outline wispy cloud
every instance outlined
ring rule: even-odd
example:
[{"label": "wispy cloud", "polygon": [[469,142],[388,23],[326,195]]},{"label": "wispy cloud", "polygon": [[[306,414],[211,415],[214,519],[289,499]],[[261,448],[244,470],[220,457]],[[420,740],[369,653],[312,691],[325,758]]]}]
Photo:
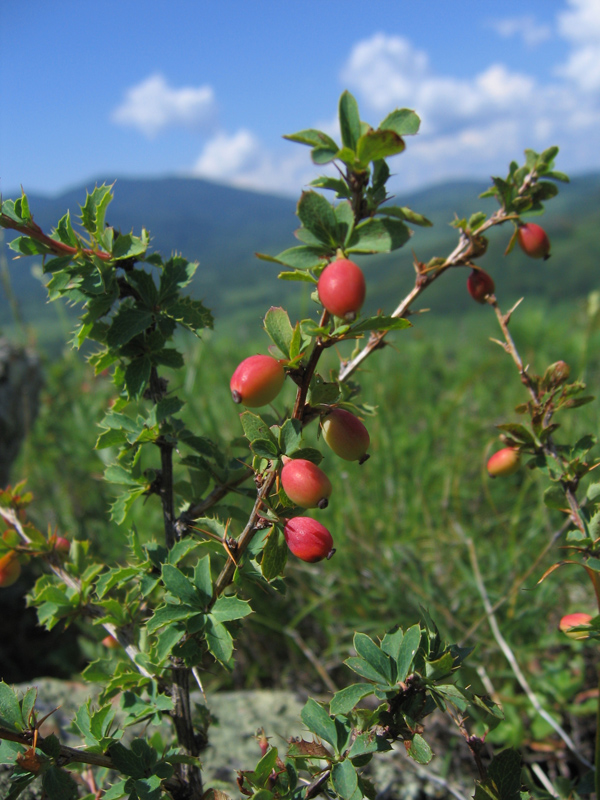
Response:
[{"label": "wispy cloud", "polygon": [[540,23],[531,15],[525,15],[516,17],[493,19],[489,21],[488,25],[499,35],[504,38],[521,38],[526,45],[530,47],[534,47],[551,38],[552,34],[552,29],[549,25]]},{"label": "wispy cloud", "polygon": [[568,0],[569,8],[558,15],[558,29],[560,34],[573,46],[573,50],[565,64],[559,66],[556,71],[557,75],[570,79],[585,93],[592,93],[600,91],[600,3],[596,0]]},{"label": "wispy cloud", "polygon": [[123,102],[111,113],[111,120],[115,123],[136,128],[151,139],[165,128],[181,126],[193,129],[201,129],[213,124],[216,111],[215,99],[213,89],[209,86],[172,88],[161,74],[154,74],[126,91]]}]

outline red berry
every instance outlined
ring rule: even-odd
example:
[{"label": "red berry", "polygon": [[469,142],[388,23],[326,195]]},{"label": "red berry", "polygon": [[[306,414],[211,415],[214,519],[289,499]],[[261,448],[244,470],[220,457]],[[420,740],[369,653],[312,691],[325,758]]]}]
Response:
[{"label": "red berry", "polygon": [[472,298],[478,302],[483,304],[488,296],[493,294],[495,290],[494,281],[488,273],[481,269],[473,268],[467,279],[467,289]]},{"label": "red berry", "polygon": [[487,470],[490,477],[503,476],[510,475],[517,471],[520,465],[520,453],[518,448],[511,447],[507,447],[498,451],[490,457],[487,463]]},{"label": "red berry", "polygon": [[259,407],[271,403],[279,393],[285,380],[285,373],[280,363],[274,357],[263,355],[254,355],[241,362],[233,373],[230,383],[233,401],[250,408]]},{"label": "red berry", "polygon": [[281,473],[281,481],[284,491],[292,502],[304,508],[327,508],[328,500],[332,490],[331,482],[325,473],[316,465],[310,461],[303,459],[290,459],[284,466]]},{"label": "red berry", "polygon": [[364,276],[360,268],[352,261],[345,259],[338,259],[327,266],[320,275],[318,282],[318,293],[321,303],[329,313],[342,318],[349,322],[353,321],[364,302],[366,293],[366,288]]},{"label": "red berry", "polygon": [[306,562],[317,562],[332,556],[334,552],[332,535],[321,523],[307,517],[294,517],[286,521],[284,532],[284,536],[291,552],[297,557]]},{"label": "red berry", "polygon": [[525,253],[532,258],[537,259],[543,258],[544,260],[550,258],[550,242],[546,233],[543,228],[534,223],[526,223],[519,226],[517,237],[520,246]]},{"label": "red berry", "polygon": [[10,551],[1,558],[0,559],[0,587],[3,588],[13,585],[18,579],[21,573],[21,565],[15,551]]},{"label": "red berry", "polygon": [[367,453],[370,443],[369,433],[364,425],[354,414],[342,409],[334,409],[325,416],[321,422],[324,438],[331,449],[340,457],[346,460],[353,461],[357,460],[362,464],[370,457]]},{"label": "red berry", "polygon": [[592,619],[591,615],[581,612],[577,612],[562,617],[559,624],[559,629],[570,638],[575,639],[585,639],[589,637],[589,634],[585,631],[571,631],[572,628],[589,625]]},{"label": "red berry", "polygon": [[117,649],[121,646],[117,639],[111,635],[107,635],[102,641],[102,643],[106,648],[111,649]]},{"label": "red berry", "polygon": [[58,536],[57,537],[54,543],[54,548],[57,553],[61,555],[69,554],[70,550],[70,544],[69,540],[64,537]]}]

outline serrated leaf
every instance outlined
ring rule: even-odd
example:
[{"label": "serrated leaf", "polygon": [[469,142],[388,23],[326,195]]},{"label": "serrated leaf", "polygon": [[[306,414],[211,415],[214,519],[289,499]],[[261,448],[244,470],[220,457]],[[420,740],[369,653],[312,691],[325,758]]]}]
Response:
[{"label": "serrated leaf", "polygon": [[294,134],[284,135],[283,138],[294,142],[305,144],[312,147],[326,146],[338,150],[337,145],[333,139],[325,133],[316,129],[306,129],[295,133]]},{"label": "serrated leaf", "polygon": [[152,365],[151,358],[144,356],[132,359],[127,366],[125,370],[125,385],[129,399],[137,399],[142,396],[150,380]]},{"label": "serrated leaf", "polygon": [[396,660],[398,673],[397,680],[401,682],[405,681],[420,643],[421,635],[420,625],[416,624],[410,628],[405,632],[399,648],[398,656]]},{"label": "serrated leaf", "polygon": [[356,152],[361,165],[366,166],[372,161],[384,159],[403,152],[406,146],[402,138],[392,130],[384,130],[370,131],[359,138],[356,148]]},{"label": "serrated leaf", "polygon": [[176,567],[170,564],[164,564],[162,568],[162,578],[165,585],[168,590],[183,603],[192,607],[202,609],[204,604],[191,581]]},{"label": "serrated leaf", "polygon": [[379,126],[379,130],[391,130],[400,136],[413,135],[418,132],[420,125],[420,119],[416,113],[410,109],[403,108],[395,110],[386,116]]},{"label": "serrated leaf", "polygon": [[271,339],[287,359],[290,357],[290,346],[293,335],[293,329],[287,311],[280,307],[271,307],[265,316],[264,323],[265,330]]},{"label": "serrated leaf", "polygon": [[380,676],[384,680],[389,683],[393,680],[392,671],[392,665],[389,656],[381,650],[379,646],[369,637],[365,634],[361,633],[356,633],[353,641],[354,647],[358,655],[366,661]]},{"label": "serrated leaf", "polygon": [[171,623],[184,621],[189,617],[195,614],[197,609],[181,604],[166,604],[156,609],[153,615],[147,623],[147,628],[150,633],[154,632],[160,628]]},{"label": "serrated leaf", "polygon": [[347,248],[347,252],[368,253],[390,252],[403,246],[413,233],[402,221],[390,218],[372,217],[356,226]]},{"label": "serrated leaf", "polygon": [[301,715],[301,719],[310,731],[314,733],[319,737],[335,747],[337,742],[337,729],[334,721],[323,707],[312,698],[309,698],[302,710]]},{"label": "serrated leaf", "polygon": [[355,151],[361,132],[360,120],[357,103],[355,99],[348,91],[344,91],[340,98],[339,105],[339,120],[343,146]]},{"label": "serrated leaf", "polygon": [[335,248],[340,242],[337,222],[334,210],[329,202],[319,193],[312,191],[303,191],[296,212],[304,227],[308,229],[314,236],[326,246]]},{"label": "serrated leaf", "polygon": [[230,633],[224,625],[214,620],[210,614],[207,619],[205,631],[206,643],[210,653],[221,663],[228,666],[233,653],[233,640]]},{"label": "serrated leaf", "polygon": [[43,773],[42,780],[42,787],[49,800],[76,800],[79,796],[78,786],[71,775],[66,771],[55,766],[51,766]]},{"label": "serrated leaf", "polygon": [[222,622],[231,621],[242,618],[252,613],[252,609],[249,602],[240,599],[234,596],[219,596],[211,611],[211,617],[218,622]]},{"label": "serrated leaf", "polygon": [[284,569],[287,561],[288,548],[283,536],[277,528],[273,527],[270,532],[263,550],[261,562],[261,571],[265,580],[270,581],[283,574]]},{"label": "serrated leaf", "polygon": [[430,227],[434,224],[429,219],[407,207],[389,206],[383,206],[378,209],[377,213],[381,215],[393,217],[406,221],[412,224],[424,227]]},{"label": "serrated leaf", "polygon": [[334,789],[337,794],[345,800],[352,800],[353,796],[357,789],[358,785],[358,778],[355,767],[348,758],[335,764],[332,769],[331,778]]},{"label": "serrated leaf", "polygon": [[278,278],[282,280],[293,281],[298,281],[311,283],[316,284],[317,282],[315,278],[307,272],[299,270],[295,270],[293,271],[283,271],[278,274]]},{"label": "serrated leaf", "polygon": [[378,316],[363,319],[350,327],[352,333],[358,332],[379,331],[401,330],[413,326],[407,319],[383,315],[376,315]]},{"label": "serrated leaf", "polygon": [[420,764],[429,764],[433,757],[433,753],[430,747],[420,734],[415,734],[411,740],[405,740],[405,745],[407,753],[413,760]]},{"label": "serrated leaf", "polygon": [[141,308],[123,305],[115,315],[108,330],[106,340],[109,347],[114,348],[120,347],[128,343],[128,342],[151,326],[153,319],[153,314],[149,310]]},{"label": "serrated leaf", "polygon": [[20,704],[14,691],[4,681],[0,681],[0,725],[12,731],[18,732],[22,731],[26,722],[23,719]]},{"label": "serrated leaf", "polygon": [[335,693],[330,702],[330,711],[332,715],[344,715],[349,713],[363,698],[373,694],[373,685],[361,683],[359,684],[353,684]]},{"label": "serrated leaf", "polygon": [[251,443],[256,440],[261,439],[265,439],[270,441],[277,447],[278,443],[277,440],[267,424],[257,415],[249,411],[246,411],[239,415],[246,436]]}]

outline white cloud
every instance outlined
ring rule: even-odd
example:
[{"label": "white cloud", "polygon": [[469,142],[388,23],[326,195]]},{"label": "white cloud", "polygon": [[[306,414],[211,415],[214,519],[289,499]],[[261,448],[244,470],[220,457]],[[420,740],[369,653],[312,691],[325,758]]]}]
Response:
[{"label": "white cloud", "polygon": [[488,24],[499,35],[504,38],[521,37],[525,44],[530,47],[534,47],[547,40],[552,36],[552,30],[550,26],[538,23],[534,17],[530,15],[516,17],[490,20]]},{"label": "white cloud", "polygon": [[318,175],[317,168],[312,165],[308,149],[297,145],[286,145],[282,151],[272,152],[249,131],[244,128],[231,135],[221,132],[207,142],[191,171],[193,175],[243,188],[267,192],[296,195],[301,187]]},{"label": "white cloud", "polygon": [[596,0],[568,0],[569,8],[558,15],[558,31],[574,48],[572,52],[565,63],[557,68],[556,74],[573,81],[583,92],[592,93],[600,91],[600,3]]},{"label": "white cloud", "polygon": [[150,139],[167,127],[183,126],[193,129],[199,129],[211,124],[215,115],[215,102],[213,89],[209,86],[172,88],[161,74],[157,73],[127,90],[123,102],[111,113],[111,120],[118,124],[135,127]]}]

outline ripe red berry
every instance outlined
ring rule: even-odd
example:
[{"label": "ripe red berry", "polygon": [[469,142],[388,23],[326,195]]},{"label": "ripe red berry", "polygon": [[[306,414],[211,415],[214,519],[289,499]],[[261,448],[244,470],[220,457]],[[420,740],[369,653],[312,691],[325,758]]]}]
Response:
[{"label": "ripe red berry", "polygon": [[570,638],[575,639],[585,639],[589,638],[589,633],[585,631],[571,631],[572,628],[589,625],[592,619],[591,615],[581,612],[576,612],[562,617],[559,624],[559,629]]},{"label": "ripe red berry", "polygon": [[70,544],[69,540],[64,537],[57,536],[54,544],[54,548],[56,552],[60,555],[65,555],[69,554],[70,550]]},{"label": "ripe red berry", "polygon": [[107,635],[101,642],[106,648],[111,649],[117,649],[121,646],[117,639],[111,635]]},{"label": "ripe red berry", "polygon": [[520,453],[518,448],[511,447],[507,447],[498,451],[490,457],[487,463],[487,470],[490,477],[503,476],[510,475],[517,471],[520,465]]},{"label": "ripe red berry", "polygon": [[3,588],[13,585],[18,579],[21,573],[21,565],[15,551],[10,551],[0,558],[0,587]]},{"label": "ripe red berry", "polygon": [[478,302],[483,304],[488,296],[494,293],[495,289],[494,281],[488,273],[481,269],[473,268],[467,279],[467,289],[472,298]]},{"label": "ripe red berry", "polygon": [[329,313],[342,318],[349,322],[353,321],[364,302],[366,293],[366,288],[364,276],[360,268],[352,261],[345,259],[338,259],[327,266],[320,275],[318,282],[318,293],[321,303]]},{"label": "ripe red berry", "polygon": [[369,433],[361,421],[353,414],[343,409],[334,409],[323,418],[321,424],[325,441],[338,456],[346,460],[353,461],[357,460],[362,464],[370,457],[367,453],[370,443]]},{"label": "ripe red berry", "polygon": [[290,459],[284,466],[281,473],[281,483],[286,494],[292,502],[304,508],[327,508],[328,500],[332,490],[331,482],[325,473],[316,465],[310,461],[303,459]]},{"label": "ripe red berry", "polygon": [[526,223],[519,226],[517,237],[519,245],[526,254],[532,258],[537,259],[543,258],[545,260],[550,257],[550,242],[546,233],[543,228],[534,223]]},{"label": "ripe red berry", "polygon": [[321,523],[307,517],[295,517],[287,520],[284,529],[284,537],[291,552],[297,557],[306,562],[317,562],[332,556],[334,552],[332,535]]},{"label": "ripe red berry", "polygon": [[274,357],[263,355],[254,355],[241,362],[233,373],[230,383],[233,401],[250,408],[259,407],[271,403],[278,394],[282,387],[285,379],[285,373],[280,363]]}]

